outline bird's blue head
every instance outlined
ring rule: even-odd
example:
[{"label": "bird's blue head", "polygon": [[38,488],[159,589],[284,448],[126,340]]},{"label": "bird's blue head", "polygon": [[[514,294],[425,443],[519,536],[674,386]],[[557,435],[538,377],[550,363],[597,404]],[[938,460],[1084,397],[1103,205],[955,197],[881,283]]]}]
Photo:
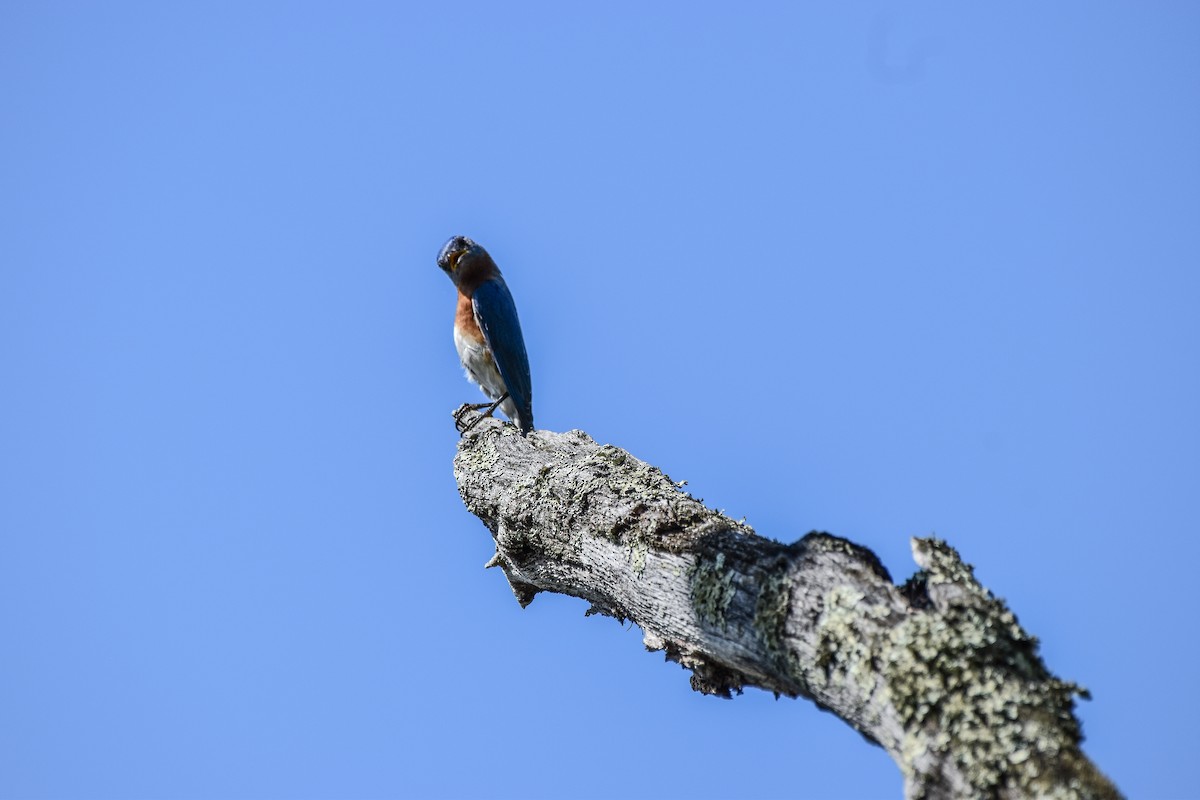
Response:
[{"label": "bird's blue head", "polygon": [[438,266],[457,284],[468,274],[476,271],[481,268],[488,267],[494,270],[494,264],[485,250],[471,239],[464,236],[453,236],[444,244],[439,253],[437,259]]}]

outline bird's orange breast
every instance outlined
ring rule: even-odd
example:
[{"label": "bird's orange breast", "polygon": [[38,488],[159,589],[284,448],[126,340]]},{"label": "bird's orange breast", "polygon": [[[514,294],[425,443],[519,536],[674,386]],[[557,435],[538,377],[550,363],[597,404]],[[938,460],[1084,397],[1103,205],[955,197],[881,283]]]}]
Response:
[{"label": "bird's orange breast", "polygon": [[484,336],[476,320],[471,299],[460,291],[458,295],[457,305],[454,326],[461,336],[479,343],[484,342]]}]

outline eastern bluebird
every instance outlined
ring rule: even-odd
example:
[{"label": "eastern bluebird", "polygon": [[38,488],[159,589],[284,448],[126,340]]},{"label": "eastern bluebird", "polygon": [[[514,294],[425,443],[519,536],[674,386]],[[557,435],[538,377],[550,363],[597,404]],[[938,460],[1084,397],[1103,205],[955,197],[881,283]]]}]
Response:
[{"label": "eastern bluebird", "polygon": [[438,255],[437,263],[459,289],[454,325],[454,342],[468,379],[478,384],[486,396],[493,400],[488,415],[498,406],[516,424],[523,435],[533,429],[532,399],[530,369],[514,301],[495,262],[483,248],[467,237],[455,236],[447,241]]}]

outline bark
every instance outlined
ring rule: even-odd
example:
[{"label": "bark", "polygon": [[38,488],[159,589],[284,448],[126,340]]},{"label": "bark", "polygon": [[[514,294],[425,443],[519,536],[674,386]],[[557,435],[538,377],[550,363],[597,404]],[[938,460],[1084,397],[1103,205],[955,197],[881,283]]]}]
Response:
[{"label": "bark", "polygon": [[[523,438],[513,426],[485,417],[460,441],[453,468],[464,503],[492,531],[497,552],[488,565],[501,567],[522,607],[544,590],[583,598],[590,611],[637,623],[647,646],[689,669],[694,690],[727,698],[750,685],[781,695],[807,698],[839,717],[889,753],[903,773],[907,798],[1119,798],[1113,784],[1083,755],[1073,699],[1087,691],[1050,673],[1037,653],[1037,644],[1003,602],[981,586],[953,548],[931,537],[911,541],[918,572],[898,586],[872,551],[827,533],[813,532],[789,545],[758,535],[750,527],[704,506],[654,467],[613,446],[597,444],[583,432],[536,431]],[[459,409],[460,425],[475,421],[477,414]]]}]

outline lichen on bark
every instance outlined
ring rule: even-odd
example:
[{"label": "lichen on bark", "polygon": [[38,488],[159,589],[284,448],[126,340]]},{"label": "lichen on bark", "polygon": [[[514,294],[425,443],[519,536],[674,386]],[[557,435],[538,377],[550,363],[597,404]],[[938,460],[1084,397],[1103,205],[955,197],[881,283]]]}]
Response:
[{"label": "lichen on bark", "polygon": [[1038,654],[1037,639],[1026,632],[1003,601],[984,588],[950,545],[933,538],[912,540],[918,571],[899,586],[871,551],[840,537],[815,531],[788,545],[765,537],[683,492],[663,471],[611,445],[599,445],[582,432],[535,431],[522,438],[511,425],[484,418],[460,443],[454,471],[465,506],[491,530],[497,551],[489,566],[500,566],[522,606],[545,590],[587,600],[588,611],[631,620],[642,628],[645,645],[690,669],[695,690],[728,698],[749,685],[786,696],[810,698],[886,749],[903,772],[907,797],[1013,797],[1111,798],[1118,791],[1084,755],[1073,702],[1086,691],[1051,674]]}]

